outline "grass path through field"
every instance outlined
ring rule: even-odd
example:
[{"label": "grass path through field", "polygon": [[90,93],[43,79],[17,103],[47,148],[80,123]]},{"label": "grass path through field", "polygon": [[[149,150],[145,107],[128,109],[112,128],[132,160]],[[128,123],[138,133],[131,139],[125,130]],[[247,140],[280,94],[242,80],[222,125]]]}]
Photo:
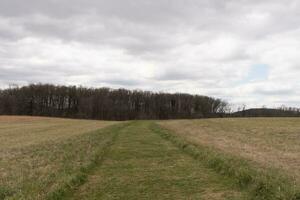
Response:
[{"label": "grass path through field", "polygon": [[93,172],[88,178],[87,182],[75,191],[70,199],[125,199],[135,200],[148,199],[204,199],[217,200],[228,199],[232,200],[237,199],[245,199],[241,193],[234,189],[231,182],[225,178],[220,176],[201,165],[201,163],[183,152],[170,142],[164,139],[158,134],[151,131],[150,126],[152,122],[141,122],[134,122],[120,131],[114,143],[108,151],[104,160]]}]

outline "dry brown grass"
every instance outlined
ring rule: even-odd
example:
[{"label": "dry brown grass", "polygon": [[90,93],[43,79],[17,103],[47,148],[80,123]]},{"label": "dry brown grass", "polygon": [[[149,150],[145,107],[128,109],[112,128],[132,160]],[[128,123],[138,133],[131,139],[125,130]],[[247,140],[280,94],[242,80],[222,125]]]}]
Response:
[{"label": "dry brown grass", "polygon": [[98,130],[117,122],[111,122],[87,120],[79,120],[39,117],[0,116],[0,197],[7,196],[12,197],[6,199],[45,199],[46,194],[57,189],[70,180],[75,172],[89,163],[96,153],[96,151],[104,145],[111,139],[111,135],[109,131],[99,132]]},{"label": "dry brown grass", "polygon": [[273,167],[282,169],[290,175],[294,177],[300,182],[300,118],[262,118],[238,119],[214,119],[192,120],[178,120],[164,121],[160,122],[161,125],[173,131],[177,134],[183,136],[189,141],[216,148],[220,150],[252,161],[256,164],[267,167]]},{"label": "dry brown grass", "polygon": [[60,118],[34,117],[21,116],[0,116],[0,150],[7,150],[11,148],[19,148],[44,142],[65,139],[74,136],[82,134],[105,127],[106,126],[111,125],[116,122],[105,121],[87,120],[62,119]]}]

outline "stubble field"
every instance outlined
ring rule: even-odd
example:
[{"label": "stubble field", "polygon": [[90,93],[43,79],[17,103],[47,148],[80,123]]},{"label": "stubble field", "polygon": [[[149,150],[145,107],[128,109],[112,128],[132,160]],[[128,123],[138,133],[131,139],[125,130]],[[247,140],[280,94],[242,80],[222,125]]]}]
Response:
[{"label": "stubble field", "polygon": [[114,122],[107,122],[84,120],[74,120],[53,118],[35,117],[9,116],[0,116],[0,199],[45,199],[48,194],[53,193],[57,190],[70,182],[81,167],[88,165],[92,157],[97,153],[98,149],[106,143],[110,137],[110,133],[98,134],[99,130],[110,125],[114,124]]},{"label": "stubble field", "polygon": [[147,121],[113,122],[90,120],[77,120],[39,117],[0,116],[0,199],[48,199],[52,200],[67,199],[184,199],[239,200],[255,199],[260,200],[296,200],[300,198],[299,192],[300,170],[300,120],[296,118],[213,119],[191,120]]},{"label": "stubble field", "polygon": [[206,146],[215,148],[223,152],[247,159],[260,166],[267,167],[274,167],[283,170],[298,181],[300,181],[300,118],[250,118],[236,119],[215,119],[193,120],[175,120],[160,122],[161,125],[173,131],[174,133],[183,137],[190,142]]}]

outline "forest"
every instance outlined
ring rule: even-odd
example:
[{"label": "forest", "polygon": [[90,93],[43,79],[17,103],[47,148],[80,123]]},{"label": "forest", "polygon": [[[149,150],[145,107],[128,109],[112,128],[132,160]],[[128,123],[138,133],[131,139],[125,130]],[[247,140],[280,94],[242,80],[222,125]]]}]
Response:
[{"label": "forest", "polygon": [[190,119],[197,118],[220,117],[225,116],[228,106],[227,102],[220,99],[206,96],[177,93],[173,94],[160,92],[158,93],[146,91],[121,89],[101,88],[91,88],[71,86],[63,86],[47,84],[30,84],[30,85],[19,87],[15,86],[0,90],[0,115],[21,115],[44,116],[90,119],[111,120],[157,119],[179,119],[183,118]]},{"label": "forest", "polygon": [[231,117],[300,117],[300,109],[298,108],[293,107],[289,107],[281,106],[283,107],[276,108],[270,109],[272,108],[256,108],[246,109],[236,112],[230,114]]}]

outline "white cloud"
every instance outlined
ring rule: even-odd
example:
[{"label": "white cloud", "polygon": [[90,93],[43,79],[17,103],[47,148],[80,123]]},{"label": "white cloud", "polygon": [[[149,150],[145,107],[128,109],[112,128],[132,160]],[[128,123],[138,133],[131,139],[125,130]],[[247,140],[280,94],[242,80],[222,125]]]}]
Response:
[{"label": "white cloud", "polygon": [[[299,1],[268,0],[264,1],[254,0],[229,1],[193,0],[155,1],[113,0],[109,1],[95,0],[88,1],[78,0],[45,1],[33,0],[22,2],[15,0],[2,0],[0,4],[0,85],[4,87],[11,83],[24,84],[38,82],[81,85],[98,87],[103,86],[147,89],[156,91],[187,92],[214,96],[223,98],[234,103],[245,103],[252,106],[289,104],[295,106],[300,98],[298,78],[300,74],[300,23],[298,19],[300,6]],[[268,66],[268,72],[264,79],[249,77],[253,66]]]}]

